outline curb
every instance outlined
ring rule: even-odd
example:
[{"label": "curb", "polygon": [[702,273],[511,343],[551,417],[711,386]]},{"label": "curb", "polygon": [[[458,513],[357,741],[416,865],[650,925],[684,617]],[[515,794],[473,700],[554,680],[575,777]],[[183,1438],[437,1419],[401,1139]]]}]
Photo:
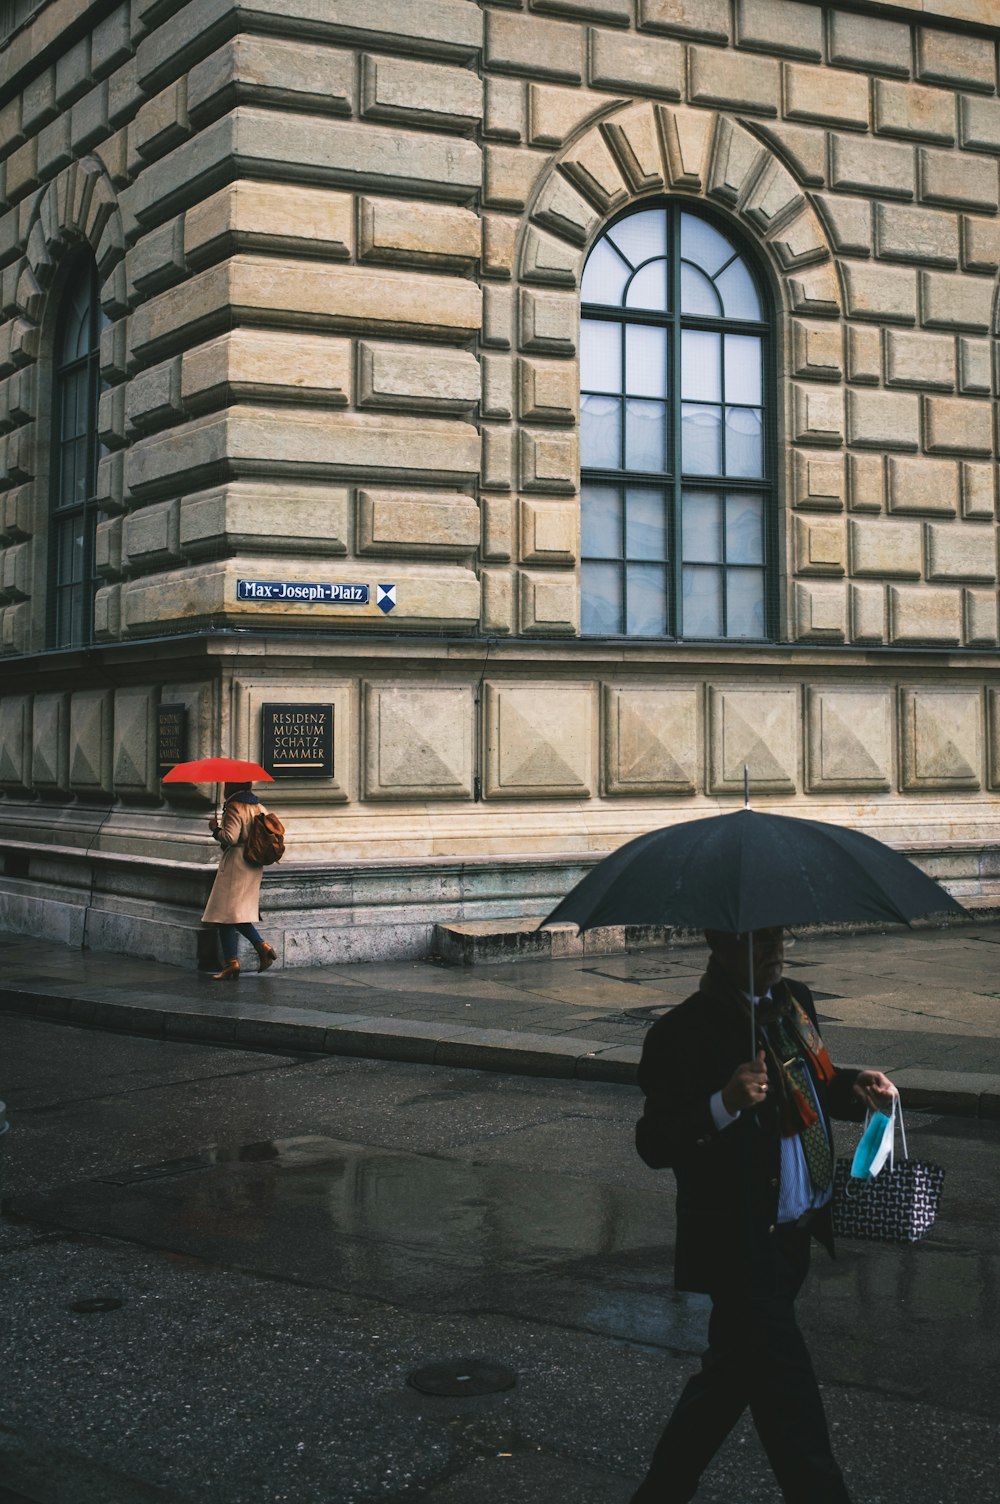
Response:
[{"label": "curb", "polygon": [[[247,1002],[228,1004],[221,1000],[196,1006],[164,1005],[160,996],[132,994],[129,1003],[0,986],[0,1011],[51,1022],[170,1040],[205,1043],[500,1072],[517,1075],[635,1085],[641,1048],[572,1036],[502,1030],[363,1014],[344,1014],[293,1008],[282,1009],[287,1016],[276,1021],[273,1007]],[[1000,1120],[1000,1076],[904,1067],[892,1073],[908,1108],[973,1119]]]}]

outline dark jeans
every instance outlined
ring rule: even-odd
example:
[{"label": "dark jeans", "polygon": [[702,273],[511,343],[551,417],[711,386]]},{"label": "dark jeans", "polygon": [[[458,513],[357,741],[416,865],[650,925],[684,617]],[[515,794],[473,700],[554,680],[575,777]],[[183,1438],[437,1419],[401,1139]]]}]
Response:
[{"label": "dark jeans", "polygon": [[225,961],[236,960],[238,952],[238,943],[237,934],[241,935],[252,943],[255,948],[259,948],[263,943],[261,935],[252,923],[247,922],[238,925],[228,924],[222,924],[218,926]]},{"label": "dark jeans", "polygon": [[753,1420],[787,1504],[850,1504],[850,1497],[832,1453],[821,1398],[809,1355],[795,1319],[794,1300],[809,1268],[809,1230],[783,1225],[774,1235],[773,1276],[766,1293],[723,1291],[714,1294],[709,1326],[709,1347],[702,1360],[702,1371],[689,1381],[656,1447],[648,1475],[633,1498],[633,1504],[685,1504],[694,1497],[703,1472],[749,1404]]}]

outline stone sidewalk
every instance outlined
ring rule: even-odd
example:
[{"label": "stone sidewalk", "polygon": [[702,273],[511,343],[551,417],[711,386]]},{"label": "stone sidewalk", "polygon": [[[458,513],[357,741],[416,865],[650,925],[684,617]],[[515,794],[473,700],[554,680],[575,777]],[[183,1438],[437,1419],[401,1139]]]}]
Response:
[{"label": "stone sidewalk", "polygon": [[[705,949],[691,944],[605,956],[591,954],[570,960],[521,961],[473,968],[446,967],[432,961],[273,970],[261,976],[248,969],[235,985],[172,966],[57,946],[4,933],[0,937],[0,1009],[66,1023],[154,1036],[287,1050],[380,1058],[544,1076],[634,1082],[643,1033],[655,1017],[693,991],[703,968]],[[893,1074],[906,1104],[973,1116],[1000,1117],[1000,921],[950,928],[800,936],[788,951],[788,972],[812,987],[830,1052],[839,1063],[877,1066]]]}]

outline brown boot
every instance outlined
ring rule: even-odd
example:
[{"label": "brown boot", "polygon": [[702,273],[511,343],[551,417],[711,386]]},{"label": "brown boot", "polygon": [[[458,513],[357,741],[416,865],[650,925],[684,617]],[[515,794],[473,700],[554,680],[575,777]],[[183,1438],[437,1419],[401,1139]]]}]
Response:
[{"label": "brown boot", "polygon": [[257,949],[259,960],[258,972],[265,972],[276,960],[276,950],[266,942],[262,942]]},{"label": "brown boot", "polygon": [[213,980],[235,980],[239,979],[240,971],[240,962],[236,959],[225,960],[223,968],[220,972],[213,975]]}]

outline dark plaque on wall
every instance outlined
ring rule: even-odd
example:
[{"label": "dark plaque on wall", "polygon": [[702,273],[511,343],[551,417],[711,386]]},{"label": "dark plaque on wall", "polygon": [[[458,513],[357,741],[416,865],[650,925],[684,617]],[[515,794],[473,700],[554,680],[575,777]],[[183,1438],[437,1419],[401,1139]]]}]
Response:
[{"label": "dark plaque on wall", "polygon": [[333,777],[333,706],[321,704],[263,704],[262,709],[262,764],[275,778],[326,779]]},{"label": "dark plaque on wall", "polygon": [[161,779],[175,765],[187,759],[187,728],[188,706],[182,703],[170,704],[162,703],[157,708],[157,747],[158,775]]}]

